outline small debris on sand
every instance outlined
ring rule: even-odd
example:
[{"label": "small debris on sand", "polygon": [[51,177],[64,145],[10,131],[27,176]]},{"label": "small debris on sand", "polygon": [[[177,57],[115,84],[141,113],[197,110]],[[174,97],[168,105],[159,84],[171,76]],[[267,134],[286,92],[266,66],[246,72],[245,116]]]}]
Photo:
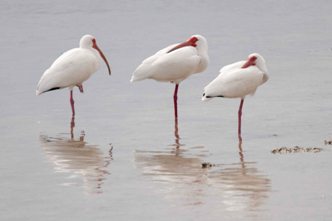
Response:
[{"label": "small debris on sand", "polygon": [[332,145],[332,140],[324,140],[324,144],[327,145]]},{"label": "small debris on sand", "polygon": [[202,168],[210,168],[216,165],[214,164],[212,164],[208,162],[205,162],[201,164],[202,166]]},{"label": "small debris on sand", "polygon": [[323,150],[321,149],[323,148],[315,147],[303,147],[295,146],[293,147],[286,147],[274,148],[271,152],[274,154],[280,154],[297,153],[302,153],[306,152],[317,153]]}]

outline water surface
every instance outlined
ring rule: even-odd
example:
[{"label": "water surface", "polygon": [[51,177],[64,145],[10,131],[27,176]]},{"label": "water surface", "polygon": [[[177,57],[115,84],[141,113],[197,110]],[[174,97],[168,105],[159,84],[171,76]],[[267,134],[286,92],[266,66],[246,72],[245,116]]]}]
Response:
[{"label": "water surface", "polygon": [[[0,220],[170,220],[295,220],[331,220],[332,214],[331,145],[325,145],[324,140],[332,140],[331,65],[332,53],[331,49],[332,3],[328,1],[265,1],[104,1],[66,1],[48,2],[36,0],[32,1],[0,1],[1,48],[0,77],[1,104],[0,109],[1,170],[0,177]],[[178,129],[174,127],[172,94],[174,85],[147,80],[132,85],[129,81],[131,74],[144,58],[172,43],[182,41],[197,33],[204,35],[209,43],[210,64],[206,72],[191,77],[181,84],[179,90],[179,116]],[[112,76],[108,76],[105,64],[84,86],[84,94],[74,91],[77,114],[74,127],[71,120],[68,89],[35,96],[36,84],[44,71],[63,51],[77,46],[81,36],[87,33],[95,35],[100,47],[108,58],[112,67]],[[245,100],[243,112],[242,145],[240,151],[236,133],[238,100],[216,99],[204,104],[200,100],[204,86],[214,78],[222,66],[246,58],[251,52],[259,52],[266,58],[271,80],[257,90],[256,95]],[[318,153],[272,154],[271,150],[277,147],[296,145],[303,147],[320,147],[324,150]],[[214,164],[212,168],[201,168],[204,162]]]}]

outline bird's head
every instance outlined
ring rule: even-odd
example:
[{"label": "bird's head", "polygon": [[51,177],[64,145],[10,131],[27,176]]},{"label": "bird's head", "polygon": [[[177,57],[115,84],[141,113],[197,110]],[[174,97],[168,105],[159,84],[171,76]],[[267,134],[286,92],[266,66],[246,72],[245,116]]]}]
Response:
[{"label": "bird's head", "polygon": [[205,38],[203,36],[199,35],[192,35],[191,37],[184,42],[181,43],[177,45],[167,52],[168,53],[169,53],[178,49],[189,46],[197,48],[198,51],[203,51],[207,52],[207,42]]},{"label": "bird's head", "polygon": [[248,56],[247,64],[248,63],[252,63],[261,70],[265,73],[267,73],[267,69],[265,60],[262,55],[261,55],[258,53],[253,53]]},{"label": "bird's head", "polygon": [[111,71],[110,66],[105,56],[101,50],[98,46],[96,40],[96,38],[94,36],[90,35],[87,34],[82,37],[80,41],[80,47],[83,48],[89,49],[93,49],[97,50],[100,56],[105,62],[107,66],[109,73],[109,75],[111,75]]},{"label": "bird's head", "polygon": [[259,54],[257,53],[253,53],[249,55],[246,62],[245,63],[242,67],[243,68],[247,68],[251,66],[255,66],[257,67],[266,73],[267,71],[264,58]]},{"label": "bird's head", "polygon": [[197,35],[192,35],[189,39],[188,41],[195,41],[195,46],[197,49],[198,50],[203,50],[207,51],[208,47],[207,41],[206,38],[201,35],[195,34]]}]

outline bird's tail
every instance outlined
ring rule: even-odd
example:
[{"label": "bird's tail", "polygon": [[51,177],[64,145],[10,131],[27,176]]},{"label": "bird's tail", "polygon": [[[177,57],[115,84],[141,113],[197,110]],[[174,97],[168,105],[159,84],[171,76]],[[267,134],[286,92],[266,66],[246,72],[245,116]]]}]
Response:
[{"label": "bird's tail", "polygon": [[212,99],[212,98],[219,97],[223,98],[225,96],[221,95],[215,96],[208,95],[205,93],[203,93],[202,101],[208,101]]},{"label": "bird's tail", "polygon": [[202,100],[202,101],[206,101],[205,102],[210,100],[213,99],[205,94],[207,93],[203,93]]},{"label": "bird's tail", "polygon": [[36,90],[36,94],[37,96],[41,94],[41,93],[43,93],[38,90]]},{"label": "bird's tail", "polygon": [[132,75],[130,82],[135,82],[140,81],[146,79],[142,77],[141,78],[136,75]]},{"label": "bird's tail", "polygon": [[135,76],[133,75],[130,80],[130,82],[134,82],[138,80],[135,80]]},{"label": "bird's tail", "polygon": [[203,96],[201,100],[205,102],[206,102],[212,99],[213,98],[208,98],[204,96]]}]

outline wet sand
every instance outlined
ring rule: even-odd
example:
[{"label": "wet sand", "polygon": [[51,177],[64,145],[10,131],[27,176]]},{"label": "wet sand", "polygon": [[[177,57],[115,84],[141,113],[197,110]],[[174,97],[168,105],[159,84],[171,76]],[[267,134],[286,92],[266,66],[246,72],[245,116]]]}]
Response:
[{"label": "wet sand", "polygon": [[[1,220],[161,220],[295,220],[330,220],[332,216],[331,172],[332,134],[331,70],[332,4],[328,1],[303,1],[299,3],[281,0],[277,2],[245,1],[223,2],[180,1],[175,3],[166,1],[115,2],[105,1],[91,2],[87,1],[47,3],[36,0],[31,2],[4,1],[0,3],[2,35],[0,45],[2,49],[0,66],[1,114],[0,135],[1,147],[0,200]],[[129,80],[132,72],[143,59],[166,45],[183,40],[195,33],[203,34],[209,42],[210,64],[206,72],[191,77],[180,85],[178,97],[179,118],[178,127],[174,128],[172,99],[173,85],[147,81],[131,84]],[[78,45],[79,38],[86,33],[95,34],[100,47],[108,58],[112,67],[112,77],[108,76],[106,66],[102,63],[101,68],[85,85],[84,95],[74,90],[76,109],[75,127],[71,121],[68,89],[35,96],[36,85],[44,70],[64,51]],[[216,76],[221,66],[244,58],[252,52],[259,52],[266,58],[270,77],[269,81],[257,90],[256,95],[245,100],[243,112],[242,144],[240,149],[237,138],[237,108],[240,100],[216,99],[206,103],[200,101],[204,86]],[[281,154],[272,154],[273,149],[284,148],[321,148],[319,152],[312,151]],[[202,163],[210,163],[212,167],[202,168]]]}]

